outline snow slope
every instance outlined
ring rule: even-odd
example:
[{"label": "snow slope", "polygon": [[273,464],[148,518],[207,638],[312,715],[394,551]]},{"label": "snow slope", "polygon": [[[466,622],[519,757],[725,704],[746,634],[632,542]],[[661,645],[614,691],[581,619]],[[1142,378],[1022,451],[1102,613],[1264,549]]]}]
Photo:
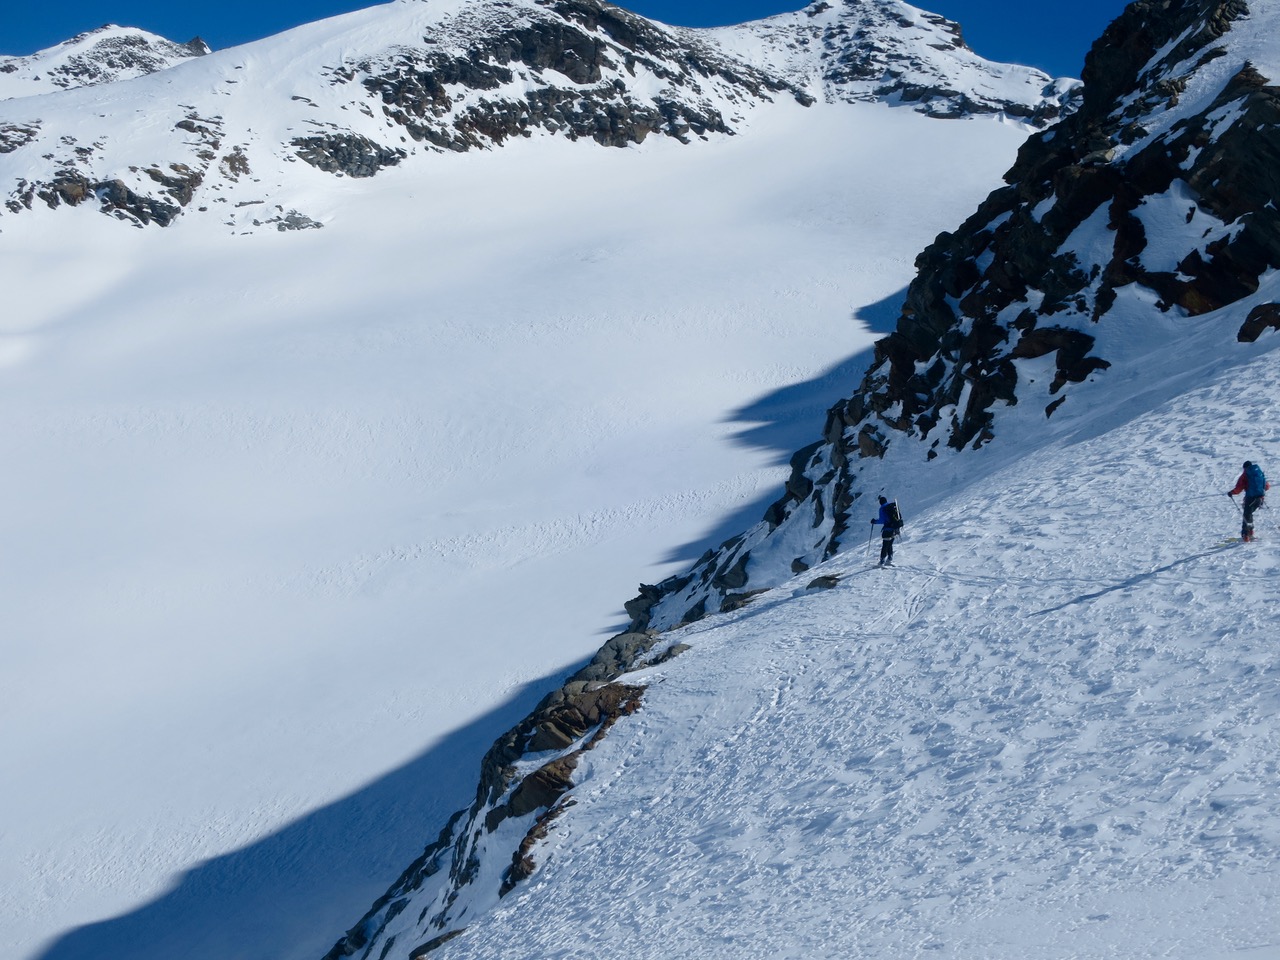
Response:
[{"label": "snow slope", "polygon": [[[476,893],[465,932],[430,954],[443,960],[531,957],[891,957],[1272,960],[1280,955],[1280,812],[1280,661],[1275,647],[1280,521],[1264,510],[1257,544],[1224,544],[1240,516],[1224,495],[1245,456],[1275,468],[1280,449],[1258,426],[1280,380],[1279,340],[1222,347],[1219,315],[1185,321],[1175,343],[1148,343],[1153,361],[1131,390],[1144,401],[1112,409],[1099,403],[1037,444],[953,456],[930,472],[928,502],[911,507],[895,567],[881,570],[857,547],[729,612],[667,633],[662,642],[692,647],[672,661],[620,677],[619,683],[645,686],[642,709],[582,757],[560,813],[535,849],[538,871],[504,899]],[[409,919],[389,955],[406,957],[417,943]],[[829,590],[809,586],[820,576],[838,581]],[[899,474],[889,492],[914,484]]]},{"label": "snow slope", "polygon": [[87,208],[38,209],[2,221],[0,281],[4,289],[0,517],[6,620],[0,749],[7,780],[0,837],[0,937],[13,957],[318,957],[470,796],[483,749],[610,633],[636,580],[660,577],[719,538],[740,510],[753,517],[781,475],[777,463],[853,376],[845,362],[883,331],[875,307],[906,285],[917,249],[974,205],[1008,164],[1025,131],[989,120],[949,124],[885,107],[776,103],[742,136],[685,147],[671,140],[617,152],[547,138],[394,170],[364,181],[321,179],[309,188],[325,230],[233,236],[216,219],[185,218],[167,230],[132,230]]},{"label": "snow slope", "polygon": [[[1277,783],[1271,553],[1224,542],[1240,518],[1224,494],[1246,457],[1275,465],[1265,428],[1273,403],[1280,262],[1274,229],[1276,88],[1269,75],[1276,17],[1231,0],[1187,0],[1161,7],[1133,4],[1091,52],[1082,111],[1028,141],[1007,179],[955,233],[943,234],[922,254],[896,330],[881,341],[859,390],[829,411],[818,441],[796,453],[784,494],[757,524],[627,604],[632,627],[493,748],[473,808],[403,874],[328,957],[671,955],[1211,956],[1280,955],[1272,865],[1280,823],[1266,803]],[[877,492],[899,497],[922,541],[919,565],[877,571],[858,558]],[[852,692],[830,680],[819,641],[835,636],[853,650]],[[842,761],[871,800],[861,806],[821,774]],[[807,618],[808,594],[825,586],[844,596]],[[620,676],[610,662],[660,667]]]}]

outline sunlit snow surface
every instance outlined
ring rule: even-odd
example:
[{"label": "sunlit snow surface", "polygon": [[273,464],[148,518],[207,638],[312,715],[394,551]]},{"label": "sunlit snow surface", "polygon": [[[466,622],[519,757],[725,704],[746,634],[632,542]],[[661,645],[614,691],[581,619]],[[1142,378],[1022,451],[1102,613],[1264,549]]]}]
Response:
[{"label": "sunlit snow surface", "polygon": [[[570,807],[537,849],[541,871],[435,955],[442,958],[933,957],[997,960],[1280,958],[1280,812],[1280,657],[1276,645],[1280,576],[1280,520],[1264,510],[1255,544],[1225,544],[1240,516],[1225,495],[1245,456],[1276,465],[1280,449],[1258,425],[1259,413],[1273,409],[1280,364],[1272,343],[1223,346],[1220,316],[1178,322],[1177,341],[1153,353],[1105,403],[1041,433],[1048,444],[1025,456],[962,455],[934,472],[933,503],[912,510],[892,568],[878,569],[870,552],[855,545],[834,560],[760,597],[750,607],[675,631],[667,639],[693,646],[673,662],[623,678],[648,685],[644,708],[583,758]],[[840,578],[831,590],[806,589],[818,574]],[[1140,304],[1120,304],[1117,317],[1135,323]],[[1258,297],[1278,293],[1272,277]]]},{"label": "sunlit snow surface", "polygon": [[78,924],[123,917],[63,941],[50,957],[313,957],[322,954],[471,796],[482,751],[622,622],[621,602],[759,516],[784,473],[777,463],[815,435],[823,409],[860,376],[871,340],[890,325],[918,249],[969,213],[1009,164],[1024,131],[991,121],[943,122],[886,107],[782,104],[757,112],[747,134],[689,146],[653,142],[625,151],[541,139],[467,156],[441,155],[355,183],[292,168],[322,231],[235,236],[215,216],[188,215],[171,228],[138,230],[83,207],[0,217],[0,444],[0,581],[5,613],[0,709],[0,914],[7,955],[29,957]]}]

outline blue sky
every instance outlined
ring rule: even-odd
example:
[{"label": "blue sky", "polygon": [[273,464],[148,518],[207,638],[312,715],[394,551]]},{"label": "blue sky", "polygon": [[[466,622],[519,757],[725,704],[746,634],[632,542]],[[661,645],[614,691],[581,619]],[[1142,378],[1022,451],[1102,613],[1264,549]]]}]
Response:
[{"label": "blue sky", "polygon": [[[0,54],[26,55],[108,22],[141,27],[180,42],[199,35],[216,50],[257,39],[306,22],[371,5],[360,0],[228,0],[189,2],[169,0],[59,0],[53,3],[15,0],[0,20]],[[1031,64],[1053,74],[1078,76],[1085,51],[1104,27],[1124,8],[1124,0],[1076,0],[1071,4],[1028,3],[1024,0],[935,0],[917,4],[963,24],[969,45],[987,58]],[[707,26],[741,22],[803,7],[801,0],[633,0],[621,5],[663,22],[689,26]]]}]

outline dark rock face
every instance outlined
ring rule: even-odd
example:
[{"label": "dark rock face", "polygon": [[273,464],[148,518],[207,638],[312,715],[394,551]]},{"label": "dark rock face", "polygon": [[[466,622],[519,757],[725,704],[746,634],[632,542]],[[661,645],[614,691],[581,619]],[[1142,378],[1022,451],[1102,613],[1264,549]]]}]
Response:
[{"label": "dark rock face", "polygon": [[[1215,309],[1252,292],[1266,266],[1280,264],[1280,216],[1265,207],[1280,176],[1277,91],[1246,66],[1209,107],[1147,142],[1146,117],[1176,101],[1183,78],[1149,69],[1156,51],[1191,31],[1161,62],[1167,67],[1199,56],[1212,57],[1212,45],[1245,9],[1239,0],[1189,0],[1174,4],[1135,3],[1109,29],[1086,60],[1084,104],[1079,112],[1027,142],[1007,179],[1011,185],[995,193],[955,234],[941,236],[918,260],[919,276],[910,288],[898,329],[877,346],[876,360],[857,398],[837,411],[851,426],[877,420],[892,430],[926,438],[943,429],[950,447],[980,446],[994,438],[993,404],[1018,402],[1018,375],[1012,360],[1056,355],[1052,394],[1111,365],[1092,354],[1093,328],[1114,304],[1117,289],[1135,282],[1160,294],[1160,309],[1180,308],[1193,315]],[[1226,224],[1252,213],[1244,229],[1210,247],[1208,257],[1193,251],[1172,271],[1156,272],[1139,259],[1148,242],[1137,210],[1147,198],[1168,192],[1177,181],[1184,181],[1194,196],[1189,206]],[[1103,215],[1116,240],[1109,261],[1083,264],[1067,242],[1091,217]],[[1217,138],[1209,136],[1210,117],[1227,106],[1237,106],[1244,118]],[[1141,145],[1118,160],[1110,160],[1124,145]],[[969,402],[948,416],[965,392]],[[1129,106],[1115,110],[1122,91]]]},{"label": "dark rock face", "polygon": [[11,153],[36,139],[39,133],[39,123],[29,124],[0,124],[0,154]]},{"label": "dark rock face", "polygon": [[[418,928],[438,932],[424,941],[403,944],[410,956],[424,956],[465,930],[454,911],[468,885],[476,881],[486,841],[511,820],[531,821],[522,839],[515,848],[498,892],[503,897],[536,870],[535,850],[572,800],[573,774],[583,754],[597,746],[617,721],[640,710],[645,687],[614,681],[643,663],[660,663],[689,648],[674,644],[657,657],[651,656],[659,638],[653,635],[628,633],[610,639],[590,663],[544,700],[528,717],[497,740],[485,756],[475,802],[469,810],[458,813],[439,836],[362,919],[327,954],[325,960],[386,956],[397,938],[386,931],[416,897],[428,904],[418,917]],[[521,774],[518,763],[527,766],[530,757],[546,758],[532,770]]]},{"label": "dark rock face", "polygon": [[[707,48],[678,44],[648,21],[598,0],[546,0],[547,17],[479,34],[466,51],[442,51],[427,46],[403,53],[391,63],[363,62],[355,72],[338,73],[336,78],[346,82],[356,79],[381,100],[384,114],[414,139],[444,150],[461,151],[497,143],[540,129],[573,139],[588,138],[608,147],[639,143],[655,132],[687,142],[691,137],[733,132],[721,112],[708,102],[699,104],[699,81],[716,80],[736,90],[741,98],[768,99],[779,93],[806,100],[803,93],[750,67],[731,61]],[[635,77],[640,68],[686,95],[643,97],[631,89],[624,78]],[[519,79],[530,81],[518,97],[501,90]],[[479,91],[490,95],[474,98],[463,95],[457,104],[460,91]]]},{"label": "dark rock face", "polygon": [[327,135],[293,139],[292,143],[299,158],[319,169],[331,173],[339,173],[358,178],[374,176],[380,169],[398,164],[406,155],[403,150],[393,150],[363,137],[352,134],[331,134]]},{"label": "dark rock face", "polygon": [[[1221,71],[1228,33],[1248,29],[1244,0],[1137,0],[1108,29],[1086,59],[1084,100],[1077,112],[1026,142],[1006,180],[955,233],[944,233],[920,255],[896,330],[877,343],[871,367],[853,395],[828,411],[821,442],[797,452],[783,496],[767,510],[761,526],[707,554],[686,574],[657,585],[626,606],[636,630],[678,622],[691,602],[714,603],[745,586],[766,587],[753,572],[778,527],[826,527],[812,552],[786,560],[794,573],[836,553],[850,525],[850,512],[864,495],[858,477],[896,445],[909,443],[925,464],[943,448],[977,449],[1000,438],[1000,411],[1040,395],[1046,419],[1070,403],[1073,385],[1108,375],[1113,360],[1096,352],[1098,328],[1108,323],[1119,296],[1143,290],[1153,310],[1200,316],[1256,293],[1262,273],[1280,266],[1280,88],[1246,61]],[[1274,303],[1255,307],[1236,336],[1246,342],[1280,326]],[[1183,103],[1191,76],[1213,64],[1221,90],[1192,104]],[[1032,391],[1027,369],[1045,378]]]},{"label": "dark rock face", "polygon": [[92,181],[73,169],[60,172],[50,183],[31,184],[21,180],[17,193],[6,204],[11,213],[30,208],[37,198],[53,210],[62,205],[75,206],[90,200],[98,201],[102,211],[142,226],[152,223],[162,226],[168,225],[181,212],[178,206],[135,193],[120,180],[104,181]]}]

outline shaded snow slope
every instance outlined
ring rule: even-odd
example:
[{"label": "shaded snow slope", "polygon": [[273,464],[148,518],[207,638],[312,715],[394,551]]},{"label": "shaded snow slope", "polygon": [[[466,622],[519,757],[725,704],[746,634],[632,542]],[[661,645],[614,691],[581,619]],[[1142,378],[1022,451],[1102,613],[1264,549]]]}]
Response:
[{"label": "shaded snow slope", "polygon": [[8,458],[0,479],[0,574],[6,613],[0,747],[6,778],[0,846],[0,933],[14,956],[164,958],[319,957],[474,793],[476,765],[486,746],[601,643],[637,579],[661,579],[728,516],[757,513],[784,472],[775,462],[847,387],[850,361],[885,330],[873,306],[899,294],[922,244],[974,206],[1012,159],[1024,131],[988,120],[947,124],[885,106],[779,103],[761,114],[750,135],[685,147],[667,139],[613,152],[548,138],[392,170],[357,184],[318,179],[308,202],[333,216],[326,230],[230,237],[216,222],[190,217],[170,231],[128,230],[84,207],[3,221],[0,435]]},{"label": "shaded snow slope", "polygon": [[306,26],[138,80],[69,92],[58,98],[28,98],[0,103],[0,223],[38,211],[84,205],[131,224],[166,226],[186,213],[204,214],[235,231],[309,229],[324,225],[330,212],[312,196],[397,167],[431,165],[443,153],[495,148],[519,139],[555,137],[618,148],[662,136],[689,143],[747,131],[759,109],[779,101],[810,103],[826,89],[842,91],[837,99],[894,103],[937,116],[999,114],[1042,124],[1065,108],[1068,90],[1031,69],[987,63],[957,44],[940,20],[892,0],[846,0],[837,14],[823,8],[756,26],[711,31],[666,27],[598,0],[481,0],[399,0]]},{"label": "shaded snow slope", "polygon": [[176,43],[144,30],[109,24],[82,34],[55,46],[28,56],[0,56],[0,100],[41,95],[61,90],[125,80],[158,72],[190,58],[209,54],[209,48],[199,37],[185,43]]},{"label": "shaded snow slope", "polygon": [[[530,957],[893,957],[1268,960],[1280,954],[1280,818],[1273,799],[1280,784],[1280,665],[1275,644],[1280,525],[1266,512],[1259,544],[1219,546],[1239,521],[1225,495],[1244,455],[1275,466],[1280,446],[1257,438],[1256,411],[1271,408],[1280,361],[1270,348],[1220,346],[1206,320],[1188,341],[1227,356],[1198,371],[1190,389],[1167,370],[1155,385],[1172,398],[1117,426],[1101,414],[1079,432],[1014,460],[912,517],[894,569],[876,570],[857,548],[759,597],[742,611],[709,617],[663,638],[693,647],[670,663],[621,678],[647,687],[641,712],[619,723],[578,769],[564,811],[535,850],[540,870],[431,956],[442,960]],[[805,589],[818,574],[840,580],[832,590]]]}]

